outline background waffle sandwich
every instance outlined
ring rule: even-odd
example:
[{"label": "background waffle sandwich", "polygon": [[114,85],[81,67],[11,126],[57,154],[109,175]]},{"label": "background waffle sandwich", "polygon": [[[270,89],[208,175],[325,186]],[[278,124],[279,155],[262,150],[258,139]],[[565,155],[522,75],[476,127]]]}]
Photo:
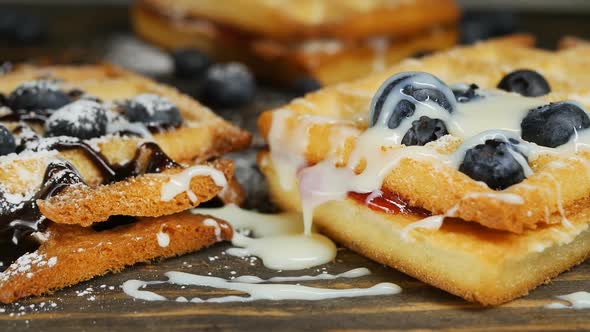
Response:
[{"label": "background waffle sandwich", "polygon": [[217,159],[225,153],[249,146],[250,135],[226,122],[190,98],[170,88],[118,68],[103,65],[74,67],[39,67],[20,66],[0,77],[0,245],[3,254],[0,258],[0,301],[7,303],[25,296],[46,293],[136,263],[190,252],[231,237],[231,229],[225,224],[203,216],[192,216],[183,212],[224,192],[220,197],[239,201],[240,187],[233,179],[232,161]]},{"label": "background waffle sandwich", "polygon": [[590,182],[587,130],[590,124],[585,108],[589,106],[586,71],[587,61],[582,47],[553,52],[530,48],[534,40],[527,36],[514,36],[436,54],[420,60],[412,59],[361,80],[336,85],[296,100],[283,108],[263,114],[259,120],[259,129],[269,144],[269,151],[260,154],[259,165],[269,181],[271,193],[278,204],[287,210],[302,210],[308,226],[312,219],[327,234],[356,251],[466,299],[489,305],[498,304],[525,294],[531,289],[584,260],[590,252],[588,217]]},{"label": "background waffle sandwich", "polygon": [[293,81],[302,78],[315,78],[325,84],[359,77],[383,68],[411,55],[443,49],[454,45],[457,39],[456,24],[458,17],[458,8],[453,1],[416,0],[412,1],[359,1],[355,0],[337,1],[326,0],[294,1],[227,1],[222,3],[210,1],[174,1],[142,0],[136,2],[132,9],[132,17],[135,30],[141,37],[163,48],[172,49],[191,47],[197,48],[222,61],[237,60],[250,65],[259,76],[272,80]]}]

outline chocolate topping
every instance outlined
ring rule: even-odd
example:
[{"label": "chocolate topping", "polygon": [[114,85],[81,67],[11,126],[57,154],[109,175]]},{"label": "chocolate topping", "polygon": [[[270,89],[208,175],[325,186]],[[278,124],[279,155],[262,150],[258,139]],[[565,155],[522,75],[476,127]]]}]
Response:
[{"label": "chocolate topping", "polygon": [[[9,107],[11,112],[0,117],[0,121],[22,122],[13,130],[18,145],[15,152],[56,150],[61,151],[76,149],[82,151],[101,173],[106,184],[147,173],[157,173],[179,165],[166,155],[157,144],[152,142],[144,143],[137,148],[135,156],[129,162],[122,164],[111,164],[106,157],[79,138],[64,136],[44,138],[29,127],[26,123],[46,124],[51,115],[55,113],[55,107],[46,108],[42,107]],[[0,273],[19,257],[38,248],[40,242],[32,234],[43,231],[49,221],[39,211],[36,201],[54,196],[67,187],[73,185],[87,185],[73,165],[66,161],[54,161],[49,164],[39,191],[24,197],[20,195],[11,194],[0,188]],[[140,104],[153,119],[144,124],[152,132],[166,131],[180,125],[182,120],[179,112],[175,105],[155,95],[142,98],[152,102]],[[31,102],[37,101],[36,97],[47,97],[34,95],[39,91],[59,92],[57,87],[43,81],[26,90],[30,95]],[[63,94],[65,99],[69,97],[71,101],[89,98],[84,91],[75,89]],[[118,133],[122,135],[138,135],[138,133],[129,130],[133,126],[123,126],[120,131],[106,131],[110,133]],[[107,228],[128,223],[134,219],[124,218],[122,223],[119,219],[100,227]],[[106,121],[110,123],[121,120],[122,115],[114,116],[108,111]],[[86,101],[80,105],[95,103],[102,105],[99,99],[91,99],[95,101]],[[7,98],[2,98],[1,104],[6,106]],[[166,119],[170,118],[175,121],[163,121],[162,116]],[[71,124],[67,124],[66,129],[70,128]],[[143,132],[139,136],[146,136]],[[139,96],[139,101],[144,100]]]},{"label": "chocolate topping", "polygon": [[36,202],[39,199],[45,199],[53,196],[57,194],[68,186],[73,185],[86,185],[77,171],[68,161],[55,161],[50,163],[46,169],[41,189],[33,196],[26,200],[20,200],[5,192],[0,192],[0,271],[4,270],[14,261],[19,257],[28,252],[32,252],[38,248],[39,243],[31,234],[43,230],[44,225],[46,225],[46,219],[39,211]]},{"label": "chocolate topping", "polygon": [[[32,197],[26,200],[21,200],[6,192],[0,190],[0,271],[4,270],[19,257],[38,248],[39,243],[31,234],[42,230],[49,221],[40,213],[36,203],[37,199],[46,199],[55,195],[67,187],[73,185],[87,185],[74,167],[68,161],[54,161],[48,165],[40,190]],[[148,173],[158,173],[170,168],[180,166],[166,155],[156,143],[150,142],[144,143],[138,147],[134,158],[125,164],[113,165],[100,153],[84,142],[74,139],[61,139],[49,144],[33,144],[34,150],[53,149],[60,151],[79,149],[84,152],[103,175],[105,184],[123,180],[127,178]],[[122,223],[118,221],[114,222],[110,227],[126,224],[133,221],[126,220]],[[29,144],[34,140],[44,140],[38,137],[29,139]]]}]

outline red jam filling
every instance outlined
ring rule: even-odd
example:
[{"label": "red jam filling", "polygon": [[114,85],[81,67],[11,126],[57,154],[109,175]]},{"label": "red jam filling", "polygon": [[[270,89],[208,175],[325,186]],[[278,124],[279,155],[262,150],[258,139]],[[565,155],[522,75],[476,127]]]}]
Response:
[{"label": "red jam filling", "polygon": [[385,190],[379,195],[371,195],[371,193],[363,193],[349,192],[348,197],[356,201],[360,204],[366,205],[373,210],[376,211],[389,214],[402,214],[407,215],[411,214],[426,217],[431,215],[431,213],[423,208],[410,205],[405,199],[398,194],[390,191]]}]

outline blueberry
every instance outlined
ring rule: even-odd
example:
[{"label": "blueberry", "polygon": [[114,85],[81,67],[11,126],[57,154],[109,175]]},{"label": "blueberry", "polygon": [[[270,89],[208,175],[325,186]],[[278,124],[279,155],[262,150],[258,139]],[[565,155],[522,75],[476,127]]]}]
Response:
[{"label": "blueberry", "polygon": [[412,126],[406,133],[403,138],[401,143],[407,146],[417,145],[422,146],[430,142],[435,141],[441,137],[447,135],[448,133],[447,129],[443,121],[438,119],[432,119],[423,115],[420,119],[412,122]]},{"label": "blueberry", "polygon": [[172,55],[175,70],[174,71],[176,77],[183,79],[199,78],[207,69],[211,65],[211,61],[208,55],[196,49],[190,49],[177,49]]},{"label": "blueberry", "polygon": [[568,142],[575,131],[578,131],[590,127],[590,119],[587,113],[577,105],[570,102],[559,102],[545,105],[529,111],[521,123],[522,138],[527,141],[533,142],[539,145],[550,147],[556,147]]},{"label": "blueberry", "polygon": [[[410,117],[414,114],[416,107],[416,103],[430,101],[438,105],[449,113],[453,113],[455,102],[455,98],[450,88],[437,78],[431,74],[418,72],[406,72],[397,74],[389,78],[380,88],[373,98],[371,105],[371,112],[369,122],[370,126],[375,126],[380,119],[382,111],[389,113],[386,120],[387,126],[391,129],[397,128],[405,117]],[[395,105],[389,105],[388,102],[395,102]]]},{"label": "blueberry", "polygon": [[475,99],[481,98],[481,94],[480,96],[477,91],[480,88],[475,84],[471,84],[469,85],[461,86],[457,86],[452,89],[454,95],[458,103],[465,103]]},{"label": "blueberry", "polygon": [[130,122],[140,122],[150,126],[166,126],[179,127],[182,123],[182,118],[179,110],[174,104],[164,97],[152,94],[143,94],[126,101],[121,104],[124,115]]},{"label": "blueberry", "polygon": [[107,120],[106,111],[102,105],[93,101],[85,100],[78,100],[55,111],[48,119],[45,124],[45,136],[69,136],[84,139],[88,139],[102,136],[106,134]]},{"label": "blueberry", "polygon": [[521,165],[514,156],[513,153],[519,153],[513,148],[511,144],[500,140],[487,140],[484,144],[480,144],[466,151],[464,159],[458,170],[477,181],[481,181],[487,184],[491,189],[498,190],[504,189],[525,179],[525,174]]},{"label": "blueberry", "polygon": [[495,12],[468,12],[464,14],[461,21],[460,30],[461,33],[460,40],[462,44],[471,44],[478,41],[488,39],[494,37],[511,34],[518,30],[518,19],[514,13],[503,11]]},{"label": "blueberry", "polygon": [[61,90],[57,84],[53,81],[47,80],[34,81],[26,82],[18,86],[8,97],[6,102],[8,107],[15,111],[37,111],[54,110],[62,107],[71,102],[72,100],[65,92]]},{"label": "blueberry", "polygon": [[15,152],[16,148],[16,143],[14,137],[10,131],[3,125],[0,124],[0,155],[6,155]]},{"label": "blueberry", "polygon": [[48,30],[47,22],[40,17],[29,13],[10,9],[3,9],[0,13],[0,39],[14,44],[19,46],[26,45],[34,45],[45,40],[48,36],[47,32]]},{"label": "blueberry", "polygon": [[13,66],[11,62],[10,62],[5,61],[0,63],[0,76],[5,75],[9,73],[13,70]]},{"label": "blueberry", "polygon": [[550,92],[551,89],[548,83],[542,75],[535,71],[526,69],[522,69],[520,70],[516,70],[506,75],[499,83],[497,87],[500,89],[510,92],[514,92],[527,97],[535,97],[542,96]]},{"label": "blueberry", "polygon": [[256,83],[254,77],[247,67],[238,63],[229,63],[227,64],[218,64],[211,66],[207,72],[202,88],[202,97],[205,103],[211,106],[224,108],[244,106],[252,101],[255,95],[256,89]]},{"label": "blueberry", "polygon": [[294,81],[292,86],[294,94],[298,97],[302,96],[320,89],[322,84],[317,80],[313,78],[309,77],[304,77]]}]

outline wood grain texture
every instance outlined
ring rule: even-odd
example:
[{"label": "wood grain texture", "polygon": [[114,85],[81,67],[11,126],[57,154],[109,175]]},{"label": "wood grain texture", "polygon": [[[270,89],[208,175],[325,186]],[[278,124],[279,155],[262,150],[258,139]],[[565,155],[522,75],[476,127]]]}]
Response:
[{"label": "wood grain texture", "polygon": [[[260,276],[318,274],[317,269],[280,273],[266,269],[258,263],[253,266],[243,260],[221,254],[228,244],[222,244],[200,252],[149,265],[138,265],[119,274],[101,277],[58,292],[51,296],[27,299],[8,306],[0,306],[0,331],[143,331],[248,330],[259,331],[282,330],[323,330],[346,331],[385,330],[426,331],[557,331],[590,330],[590,310],[585,311],[544,309],[543,305],[554,301],[553,296],[584,290],[590,291],[590,262],[585,263],[558,277],[551,284],[539,287],[528,296],[495,308],[482,308],[427,285],[392,269],[380,265],[346,250],[339,251],[337,261],[325,266],[328,272],[336,273],[359,267],[367,267],[374,273],[364,278],[306,282],[306,285],[340,288],[355,287],[367,287],[379,282],[395,282],[404,289],[400,295],[317,301],[261,301],[248,303],[204,304],[136,301],[126,296],[118,286],[128,279],[164,280],[163,273],[171,270],[225,277],[232,277],[231,271],[237,271],[236,275],[253,274]],[[66,62],[99,58],[104,54],[106,41],[111,34],[128,33],[127,12],[123,6],[22,6],[46,17],[51,22],[49,42],[36,47],[18,48],[0,44],[2,60],[19,60],[35,58],[42,63],[46,59]],[[543,45],[553,45],[555,40],[563,34],[588,35],[590,21],[584,16],[569,17],[534,14],[524,16],[523,26],[539,36]],[[246,109],[225,111],[221,114],[240,126],[254,130],[258,112],[275,107],[287,100],[290,94],[262,88],[255,103]],[[169,298],[180,296],[217,296],[231,293],[223,290],[190,287],[183,290],[176,286],[165,285],[154,289]],[[192,92],[195,88],[193,83],[187,82],[179,88]],[[256,188],[250,188],[249,192],[265,200]],[[90,287],[94,290],[91,294],[77,296]],[[255,137],[255,146],[262,144],[260,137]],[[213,256],[218,256],[219,260],[209,261]],[[253,154],[248,154],[249,161],[253,161]],[[182,82],[166,81],[177,85]],[[250,202],[259,207],[260,202]],[[50,307],[50,300],[57,307]]]},{"label": "wood grain texture", "polygon": [[[586,263],[562,275],[548,285],[542,286],[526,297],[495,308],[483,308],[441,291],[391,269],[376,264],[347,250],[339,251],[337,261],[324,266],[329,273],[336,273],[359,267],[367,267],[373,272],[370,276],[354,279],[305,282],[305,285],[334,288],[367,287],[380,282],[395,282],[403,288],[402,294],[395,295],[316,301],[261,301],[246,303],[205,304],[169,302],[148,302],[129,298],[118,286],[128,279],[165,280],[163,273],[171,270],[229,278],[234,270],[238,275],[253,274],[266,278],[278,275],[318,274],[318,268],[302,271],[278,272],[266,269],[258,262],[253,266],[244,260],[221,254],[228,245],[221,244],[201,252],[154,264],[136,266],[118,274],[102,277],[59,292],[51,296],[29,299],[10,305],[0,307],[7,312],[0,314],[0,330],[5,331],[81,331],[125,330],[162,331],[226,330],[404,330],[415,331],[435,330],[474,331],[556,331],[590,329],[590,313],[586,311],[544,309],[543,305],[554,301],[553,296],[583,290],[590,290],[590,263]],[[232,291],[197,287],[181,288],[172,284],[149,288],[173,300],[176,296],[195,297],[207,297],[238,294]],[[58,303],[56,308],[39,308],[40,303],[51,301]],[[77,296],[89,288],[94,289],[91,294]],[[208,257],[220,257],[212,263]],[[109,290],[107,286],[114,286],[115,290]],[[29,308],[32,303],[36,309]]]}]

